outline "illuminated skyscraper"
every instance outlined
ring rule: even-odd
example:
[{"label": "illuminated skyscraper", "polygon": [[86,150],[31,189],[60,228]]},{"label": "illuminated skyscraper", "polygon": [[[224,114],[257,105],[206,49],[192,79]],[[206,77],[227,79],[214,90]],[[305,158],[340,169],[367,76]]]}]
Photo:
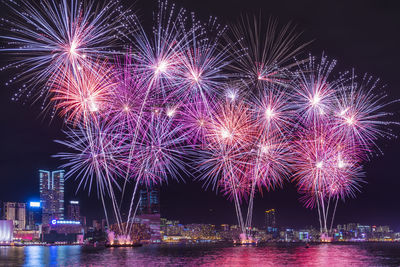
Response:
[{"label": "illuminated skyscraper", "polygon": [[159,191],[159,186],[150,186],[140,190],[140,201],[139,210],[140,214],[156,214],[160,213]]},{"label": "illuminated skyscraper", "polygon": [[51,171],[39,170],[40,184],[40,200],[42,208],[42,222],[44,225],[48,225],[52,219],[63,220],[64,218],[64,170],[58,170],[50,172]]},{"label": "illuminated skyscraper", "polygon": [[37,230],[42,221],[42,214],[40,202],[34,201],[30,201],[28,207],[28,218],[27,229],[30,230]]},{"label": "illuminated skyscraper", "polygon": [[267,231],[271,231],[272,228],[276,228],[276,210],[274,209],[270,209],[265,211],[265,224]]},{"label": "illuminated skyscraper", "polygon": [[79,201],[70,201],[68,205],[67,211],[68,213],[67,219],[69,220],[80,221],[80,208]]},{"label": "illuminated skyscraper", "polygon": [[150,230],[150,242],[154,242],[156,243],[161,242],[160,223],[161,222],[160,217],[160,211],[159,190],[159,186],[152,185],[141,189],[140,192],[139,214],[135,220],[140,223],[148,226]]}]

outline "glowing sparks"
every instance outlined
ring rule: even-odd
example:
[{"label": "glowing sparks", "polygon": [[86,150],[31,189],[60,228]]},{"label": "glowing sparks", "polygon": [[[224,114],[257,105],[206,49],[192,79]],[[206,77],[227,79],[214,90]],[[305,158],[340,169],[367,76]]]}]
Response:
[{"label": "glowing sparks", "polygon": [[197,84],[200,80],[200,74],[196,73],[197,72],[192,72],[191,75],[192,78]]},{"label": "glowing sparks", "polygon": [[265,112],[265,114],[268,120],[272,119],[274,116],[275,115],[273,109],[270,107],[268,107]]},{"label": "glowing sparks", "polygon": [[172,117],[176,114],[176,107],[172,107],[168,108],[166,112],[167,116],[171,118]]},{"label": "glowing sparks", "polygon": [[161,59],[155,67],[155,73],[157,74],[161,74],[166,72],[167,70],[168,65],[166,61],[162,60]]},{"label": "glowing sparks", "polygon": [[222,129],[220,135],[222,139],[230,139],[232,138],[232,134],[229,130],[225,129]]},{"label": "glowing sparks", "polygon": [[69,52],[72,56],[76,56],[77,54],[77,52],[76,48],[77,50],[77,45],[75,40],[73,40],[70,45]]},{"label": "glowing sparks", "polygon": [[320,104],[321,99],[318,92],[313,96],[312,97],[310,101],[311,105],[311,106],[315,107],[318,106],[319,102]]},{"label": "glowing sparks", "polygon": [[320,161],[316,163],[316,166],[318,169],[322,169],[324,164],[323,165],[323,161]]}]

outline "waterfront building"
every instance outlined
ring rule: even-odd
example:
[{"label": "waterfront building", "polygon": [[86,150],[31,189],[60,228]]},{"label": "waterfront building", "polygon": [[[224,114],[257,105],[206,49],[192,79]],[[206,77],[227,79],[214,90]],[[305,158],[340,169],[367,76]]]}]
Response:
[{"label": "waterfront building", "polygon": [[4,202],[3,205],[3,219],[12,221],[15,229],[19,229],[21,230],[26,228],[26,204],[24,203],[10,202]]},{"label": "waterfront building", "polygon": [[344,230],[354,232],[358,229],[357,228],[358,223],[349,223],[346,225],[346,229]]},{"label": "waterfront building", "polygon": [[75,200],[73,201],[69,201],[69,203],[67,207],[67,219],[69,220],[73,220],[78,221],[81,219],[80,216],[80,208],[79,201],[75,201]]},{"label": "waterfront building", "polygon": [[296,234],[294,229],[289,228],[284,231],[284,236],[283,234],[284,241],[289,242],[297,241],[296,240]]},{"label": "waterfront building", "polygon": [[229,231],[229,225],[227,224],[221,224],[221,227],[222,231]]},{"label": "waterfront building", "polygon": [[184,229],[183,225],[178,222],[180,221],[174,220],[167,220],[163,218],[162,217],[161,222],[160,229],[162,234],[168,236],[179,236],[183,234]]},{"label": "waterfront building", "polygon": [[306,230],[300,230],[298,233],[299,237],[297,238],[301,241],[306,242],[310,240],[310,236],[308,231]]},{"label": "waterfront building", "polygon": [[103,231],[102,227],[101,226],[101,222],[100,224],[99,220],[93,220],[92,222],[92,226],[95,231]]},{"label": "waterfront building", "polygon": [[15,230],[14,233],[13,240],[16,241],[26,241],[30,242],[35,241],[40,241],[40,231],[38,230]]},{"label": "waterfront building", "polygon": [[186,236],[193,240],[209,240],[216,239],[216,234],[215,225],[209,224],[189,224],[184,227],[184,236]]},{"label": "waterfront building", "polygon": [[64,220],[64,170],[57,170],[52,172],[44,170],[39,170],[40,186],[40,200],[42,208],[42,221],[43,225],[48,225],[53,219],[60,220]]},{"label": "waterfront building", "polygon": [[383,233],[388,233],[392,232],[389,226],[379,226],[377,227],[376,228],[376,232]]},{"label": "waterfront building", "polygon": [[151,243],[157,243],[161,242],[161,237],[160,218],[161,220],[159,212],[154,214],[143,214],[139,215],[135,218],[134,223],[138,223],[144,225],[149,229],[150,233],[150,237],[147,241]]},{"label": "waterfront building", "polygon": [[58,242],[75,243],[81,240],[83,240],[84,230],[82,226],[80,221],[66,220],[62,220],[52,219],[50,223],[47,226],[43,227],[42,237],[42,241],[51,243]]}]

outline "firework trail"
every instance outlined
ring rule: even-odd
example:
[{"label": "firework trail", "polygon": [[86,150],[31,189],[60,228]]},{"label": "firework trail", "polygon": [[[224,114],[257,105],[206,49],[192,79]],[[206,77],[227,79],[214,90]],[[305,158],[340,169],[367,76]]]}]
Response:
[{"label": "firework trail", "polygon": [[[139,109],[137,123],[132,134],[132,139],[128,157],[128,167],[133,159],[133,155],[137,137],[142,126],[141,124],[146,106],[150,103],[161,105],[165,104],[169,98],[168,94],[172,88],[172,80],[176,77],[177,71],[180,62],[179,55],[179,51],[188,44],[180,25],[186,20],[184,8],[176,11],[175,5],[169,5],[167,1],[164,2],[160,1],[158,7],[158,12],[155,13],[153,30],[150,35],[146,32],[144,27],[138,25],[138,30],[134,37],[133,47],[134,53],[132,53],[134,62],[143,80],[146,81],[143,99]],[[127,180],[130,173],[130,167],[125,175]],[[123,193],[124,194],[126,184],[124,184]],[[154,111],[159,112],[158,107]]]},{"label": "firework trail", "polygon": [[[72,128],[65,132],[67,137],[65,141],[56,140],[56,142],[65,146],[72,152],[66,152],[58,153],[55,157],[60,158],[67,162],[60,167],[70,169],[66,174],[66,178],[73,177],[79,181],[78,188],[89,188],[89,194],[93,187],[96,186],[98,195],[101,197],[107,220],[109,224],[107,213],[105,207],[104,197],[106,194],[112,199],[114,204],[115,195],[113,187],[119,188],[119,183],[117,178],[121,176],[122,171],[121,167],[123,162],[123,158],[120,152],[120,147],[123,142],[124,137],[114,131],[114,126],[104,123],[102,120],[100,123],[96,122],[96,125],[90,125],[90,130],[86,127],[80,124],[77,128]],[[115,208],[116,218],[118,221],[120,217]]]},{"label": "firework trail", "polygon": [[138,67],[149,82],[149,90],[153,90],[152,94],[158,97],[165,98],[170,91],[175,89],[172,86],[178,74],[181,63],[180,55],[182,50],[186,50],[189,40],[186,33],[181,26],[186,19],[186,11],[183,9],[177,9],[174,4],[169,5],[167,1],[159,1],[158,10],[154,15],[154,25],[151,34],[147,33],[144,27],[140,26],[138,32],[134,35],[133,50],[135,51],[134,58]]}]

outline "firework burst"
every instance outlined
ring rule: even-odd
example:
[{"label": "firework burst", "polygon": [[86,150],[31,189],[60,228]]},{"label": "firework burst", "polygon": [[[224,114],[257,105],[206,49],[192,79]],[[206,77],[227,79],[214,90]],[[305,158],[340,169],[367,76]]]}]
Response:
[{"label": "firework burst", "polygon": [[54,96],[50,99],[56,103],[56,109],[60,110],[60,114],[66,117],[66,121],[73,121],[75,125],[80,121],[85,121],[90,119],[91,115],[101,112],[105,110],[115,87],[115,83],[111,79],[112,71],[112,67],[105,62],[101,63],[95,63],[93,66],[83,68],[76,75],[71,71],[61,77],[60,75],[54,82],[51,92]]},{"label": "firework burst", "polygon": [[262,16],[258,18],[242,17],[240,23],[232,27],[232,37],[228,38],[228,42],[234,44],[236,54],[234,54],[235,60],[232,66],[233,70],[237,75],[239,79],[244,79],[246,85],[251,87],[262,88],[267,84],[274,84],[287,85],[290,80],[287,75],[287,71],[296,65],[292,58],[299,53],[307,44],[296,45],[300,34],[295,32],[295,27],[289,24],[279,29],[277,20],[271,19],[264,26]]},{"label": "firework burst", "polygon": [[336,132],[342,139],[347,140],[355,146],[360,146],[360,148],[370,154],[375,148],[379,149],[376,142],[379,138],[388,139],[395,137],[389,126],[399,124],[389,120],[392,114],[384,110],[390,105],[395,102],[387,101],[387,95],[380,90],[377,92],[379,80],[375,80],[370,77],[365,76],[360,82],[357,82],[354,73],[353,73],[350,83],[342,88],[339,93],[333,106],[335,119],[335,128]]},{"label": "firework burst", "polygon": [[119,47],[117,40],[127,34],[126,25],[127,21],[132,19],[132,15],[120,7],[119,1],[113,0],[102,6],[93,5],[93,2],[88,3],[75,0],[69,1],[63,0],[51,1],[43,0],[38,3],[23,1],[16,3],[12,1],[8,4],[14,15],[5,21],[9,34],[1,37],[8,43],[8,47],[0,50],[12,55],[17,59],[11,66],[22,70],[17,75],[24,83],[25,90],[16,95],[16,99],[24,94],[28,97],[32,95],[33,88],[39,90],[38,96],[46,97],[48,93],[47,89],[51,86],[53,80],[59,80],[65,78],[61,76],[70,72],[77,73],[82,68],[92,67],[99,57],[105,58],[117,53],[115,49]]}]

